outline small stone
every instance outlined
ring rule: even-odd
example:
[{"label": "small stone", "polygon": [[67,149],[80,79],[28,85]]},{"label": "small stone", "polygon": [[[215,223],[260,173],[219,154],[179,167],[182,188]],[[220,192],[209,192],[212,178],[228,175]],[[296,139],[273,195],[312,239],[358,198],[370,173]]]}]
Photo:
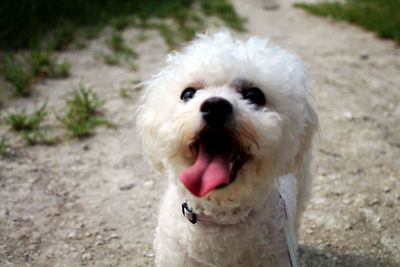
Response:
[{"label": "small stone", "polygon": [[369,55],[367,54],[362,54],[361,56],[360,54],[360,59],[363,60],[368,60],[369,59]]},{"label": "small stone", "polygon": [[389,187],[384,187],[384,192],[387,193],[391,192],[391,188]]},{"label": "small stone", "polygon": [[67,236],[68,239],[76,239],[77,237],[77,233],[74,231],[72,231],[68,233]]},{"label": "small stone", "polygon": [[371,117],[367,115],[363,115],[362,118],[363,121],[372,121],[373,120],[372,117]]},{"label": "small stone", "polygon": [[344,229],[347,231],[349,231],[353,230],[353,225],[351,224],[347,224]]},{"label": "small stone", "polygon": [[379,199],[375,198],[371,200],[368,204],[370,206],[380,205],[380,203],[381,203]]},{"label": "small stone", "polygon": [[116,239],[120,238],[119,237],[116,233],[112,233],[109,237],[109,240]]},{"label": "small stone", "polygon": [[86,261],[91,260],[92,260],[93,257],[91,253],[86,253],[82,254],[82,260]]},{"label": "small stone", "polygon": [[118,188],[122,191],[126,191],[132,189],[135,185],[135,183],[129,183],[131,184],[122,185]]},{"label": "small stone", "polygon": [[348,198],[344,199],[343,198],[342,202],[347,205],[348,204],[350,204],[354,201],[351,199],[346,199]]},{"label": "small stone", "polygon": [[85,143],[85,144],[82,145],[82,149],[85,151],[89,150],[90,149],[89,145]]},{"label": "small stone", "polygon": [[336,196],[340,196],[343,195],[343,192],[334,192],[333,194]]},{"label": "small stone", "polygon": [[149,180],[145,182],[144,185],[145,187],[149,187],[150,188],[154,186],[154,181],[153,180]]},{"label": "small stone", "polygon": [[354,117],[352,113],[348,111],[344,113],[344,117],[348,120],[350,120],[350,121],[354,119]]}]

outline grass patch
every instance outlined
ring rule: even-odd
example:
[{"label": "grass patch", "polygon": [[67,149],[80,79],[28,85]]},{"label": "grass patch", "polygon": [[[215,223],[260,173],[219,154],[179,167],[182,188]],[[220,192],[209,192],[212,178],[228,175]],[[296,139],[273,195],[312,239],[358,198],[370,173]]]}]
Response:
[{"label": "grass patch", "polygon": [[113,31],[109,37],[106,41],[106,45],[110,48],[110,52],[97,52],[96,57],[108,65],[119,65],[123,63],[127,64],[131,69],[136,70],[136,66],[134,61],[138,56],[136,52],[131,48],[127,46],[125,42],[121,33],[117,31]]},{"label": "grass patch", "polygon": [[115,53],[113,53],[99,52],[95,54],[95,57],[105,63],[105,64],[113,66],[113,65],[117,65],[121,64],[121,60],[119,55]]},{"label": "grass patch", "polygon": [[111,19],[110,23],[112,27],[116,30],[120,31],[123,30],[134,23],[133,18],[130,16],[121,16],[119,17],[118,17]]},{"label": "grass patch", "polygon": [[21,58],[16,56],[7,55],[4,60],[0,67],[0,72],[6,81],[12,84],[14,89],[13,89],[15,94],[21,96],[25,97],[31,95],[31,86],[33,79],[32,73],[26,66]]},{"label": "grass patch", "polygon": [[0,73],[4,78],[8,82],[13,86],[15,95],[26,97],[32,93],[32,86],[35,81],[48,77],[51,78],[64,78],[69,75],[70,65],[68,62],[64,61],[59,63],[53,53],[47,51],[35,49],[26,53],[13,54],[11,53],[5,55],[4,60],[0,65]]},{"label": "grass patch", "polygon": [[137,53],[132,49],[126,45],[122,35],[120,32],[114,31],[113,31],[110,37],[107,41],[108,46],[114,51],[114,52],[123,54],[129,56],[137,57]]},{"label": "grass patch", "polygon": [[[201,0],[199,1],[189,1],[188,6],[180,6],[178,1],[173,5],[169,6],[170,10],[167,7],[166,13],[170,12],[172,20],[167,23],[164,21],[159,21],[148,23],[146,20],[142,22],[142,27],[146,28],[147,27],[157,29],[170,49],[174,49],[180,41],[186,41],[190,40],[195,36],[196,32],[203,31],[206,27],[206,23],[205,21],[207,17],[218,17],[225,25],[238,31],[246,31],[244,26],[245,20],[238,15],[228,0]],[[161,18],[165,18],[162,15]]]},{"label": "grass patch", "polygon": [[130,96],[130,94],[127,87],[120,87],[119,90],[119,94],[121,98],[129,98]]},{"label": "grass patch", "polygon": [[95,36],[104,26],[111,24],[115,29],[120,30],[131,24],[143,25],[154,19],[170,19],[178,25],[178,30],[182,30],[180,34],[186,36],[193,35],[194,30],[200,30],[200,26],[204,25],[202,21],[198,16],[194,16],[192,10],[198,11],[208,16],[215,16],[219,18],[228,26],[238,30],[243,30],[243,20],[238,15],[228,0],[168,0],[164,1],[154,0],[139,0],[135,1],[115,0],[67,0],[54,1],[48,0],[22,0],[18,1],[10,0],[2,0],[0,4],[0,29],[0,48],[12,49],[21,48],[28,48],[47,39],[48,49],[61,49],[76,39],[77,35],[75,28],[85,28],[98,29],[92,32]]},{"label": "grass patch", "polygon": [[[53,30],[45,37],[48,39],[45,43],[47,47],[47,49],[54,50],[61,50],[65,48],[76,39],[76,32],[75,30],[76,26],[71,23],[63,21]],[[39,41],[34,41],[33,44],[37,43],[41,44],[41,42]]]},{"label": "grass patch", "polygon": [[0,139],[0,157],[6,155],[8,150],[8,145],[6,140],[4,136],[1,136]]},{"label": "grass patch", "polygon": [[114,127],[115,125],[103,117],[102,114],[101,109],[105,102],[99,98],[91,88],[88,88],[83,85],[79,85],[79,87],[73,91],[73,92],[66,101],[67,103],[67,109],[65,114],[57,118],[69,132],[73,137],[83,137],[90,136],[94,128],[101,125],[109,127]]},{"label": "grass patch", "polygon": [[226,25],[236,30],[241,31],[245,31],[244,24],[245,20],[238,15],[229,1],[225,0],[221,0],[217,1],[213,0],[201,0],[202,9],[206,15],[211,16],[219,17],[222,21],[226,23]]},{"label": "grass patch", "polygon": [[170,49],[171,49],[177,45],[177,40],[175,36],[175,34],[172,28],[164,23],[160,23],[154,26],[159,30],[159,32]]},{"label": "grass patch", "polygon": [[45,118],[47,114],[46,108],[47,104],[46,103],[32,113],[27,113],[25,109],[5,114],[4,118],[6,123],[10,125],[12,129],[18,132],[26,132],[38,130],[41,124]]},{"label": "grass patch", "polygon": [[341,2],[323,2],[314,4],[296,3],[295,6],[303,9],[315,15],[322,16],[327,16],[334,19],[347,21],[361,26],[367,29],[378,33],[380,37],[393,39],[400,45],[400,0],[387,0],[383,1],[379,0],[349,0]]},{"label": "grass patch", "polygon": [[30,65],[32,73],[34,77],[64,78],[69,76],[70,64],[65,61],[58,63],[57,60],[51,52],[40,50],[35,50],[30,52],[29,56],[28,61]]},{"label": "grass patch", "polygon": [[21,138],[30,145],[44,144],[47,145],[54,145],[60,142],[60,140],[58,137],[50,136],[43,130],[41,128],[40,130],[28,132],[22,132],[21,134]]},{"label": "grass patch", "polygon": [[47,103],[44,103],[43,105],[31,113],[27,113],[24,109],[9,113],[5,114],[4,118],[6,122],[12,129],[20,134],[20,137],[30,145],[40,144],[44,144],[51,145],[57,143],[58,139],[54,137],[49,137],[44,131],[41,126],[44,120],[47,115]]}]

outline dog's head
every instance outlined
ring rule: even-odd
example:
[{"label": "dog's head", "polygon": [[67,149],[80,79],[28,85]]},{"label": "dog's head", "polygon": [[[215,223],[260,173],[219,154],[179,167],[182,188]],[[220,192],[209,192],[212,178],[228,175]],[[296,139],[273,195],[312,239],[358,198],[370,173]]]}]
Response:
[{"label": "dog's head", "polygon": [[296,165],[301,164],[302,153],[306,150],[317,122],[316,115],[308,101],[306,71],[300,59],[294,54],[270,45],[266,40],[254,37],[244,42],[236,40],[226,31],[211,36],[201,35],[181,52],[176,52],[169,55],[166,67],[149,81],[145,83],[146,91],[143,102],[138,111],[138,125],[144,148],[153,164],[159,170],[167,173],[180,188],[209,201],[226,202],[239,202],[263,193],[272,183],[274,177],[293,172]]}]

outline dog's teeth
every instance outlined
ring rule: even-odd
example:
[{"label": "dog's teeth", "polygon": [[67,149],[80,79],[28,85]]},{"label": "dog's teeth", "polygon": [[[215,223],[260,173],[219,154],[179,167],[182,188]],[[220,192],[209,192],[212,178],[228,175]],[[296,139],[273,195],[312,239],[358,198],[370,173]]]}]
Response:
[{"label": "dog's teeth", "polygon": [[230,162],[230,164],[229,169],[231,173],[233,166],[233,162]]}]

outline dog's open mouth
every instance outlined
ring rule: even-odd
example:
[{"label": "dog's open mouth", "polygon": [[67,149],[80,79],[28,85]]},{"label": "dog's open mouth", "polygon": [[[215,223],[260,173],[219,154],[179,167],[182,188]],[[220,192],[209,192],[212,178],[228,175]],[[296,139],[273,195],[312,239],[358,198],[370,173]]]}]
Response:
[{"label": "dog's open mouth", "polygon": [[193,165],[184,170],[180,175],[180,179],[189,191],[196,196],[200,197],[204,196],[211,191],[215,189],[219,189],[224,187],[235,181],[238,172],[249,158],[248,154],[244,152],[240,145],[229,132],[216,132],[204,131],[199,134],[198,138],[190,147],[190,148],[196,160]]}]

